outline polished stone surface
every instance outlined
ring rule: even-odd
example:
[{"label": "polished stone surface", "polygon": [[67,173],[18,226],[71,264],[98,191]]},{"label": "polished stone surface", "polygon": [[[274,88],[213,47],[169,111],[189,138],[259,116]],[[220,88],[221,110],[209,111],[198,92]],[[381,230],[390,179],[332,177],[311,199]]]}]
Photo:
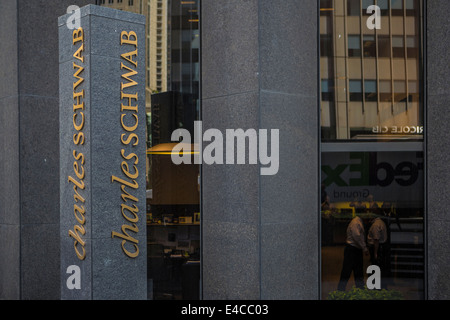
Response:
[{"label": "polished stone surface", "polygon": [[202,181],[203,249],[203,298],[208,299],[253,298],[272,299],[318,299],[319,259],[318,219],[314,218],[319,209],[318,158],[318,113],[310,111],[318,110],[317,3],[305,3],[297,1],[250,1],[235,1],[219,2],[206,0],[202,2],[202,47],[207,49],[202,50],[202,118],[204,128],[231,129],[280,129],[280,167],[276,176],[260,176],[260,165],[203,165]]},{"label": "polished stone surface", "polygon": [[450,284],[448,276],[448,267],[450,263],[448,240],[450,236],[450,220],[447,209],[450,205],[448,194],[450,190],[448,182],[450,178],[447,166],[450,160],[450,143],[448,139],[448,124],[450,120],[448,116],[448,103],[450,96],[448,92],[449,74],[448,53],[450,49],[448,29],[450,24],[447,13],[450,9],[450,2],[443,0],[427,1],[427,65],[427,101],[426,105],[427,115],[426,131],[427,165],[427,262],[427,283],[429,299],[444,300],[450,299]]},{"label": "polished stone surface", "polygon": [[258,70],[259,66],[258,57],[258,0],[249,0],[245,1],[237,0],[220,1],[210,0],[203,0],[201,5],[202,37],[202,59],[202,98],[205,99],[258,90],[259,85]]},{"label": "polished stone surface", "polygon": [[[83,146],[75,146],[72,136],[76,133],[72,123],[73,111],[72,85],[74,80],[72,63],[75,59],[71,56],[80,45],[73,45],[71,32],[62,22],[67,21],[66,16],[59,18],[60,72],[60,175],[61,197],[60,203],[61,247],[61,299],[88,299],[105,300],[130,299],[134,300],[147,299],[146,258],[146,213],[145,199],[146,173],[145,120],[145,107],[140,101],[145,101],[145,20],[142,16],[111,9],[88,6],[81,9],[81,26],[85,33],[84,70],[82,74],[84,81],[77,90],[85,90],[85,124],[82,130],[86,138]],[[138,111],[139,123],[135,132],[139,138],[139,144],[135,146],[121,144],[121,135],[125,133],[121,125],[121,103],[125,103],[120,94],[122,74],[129,72],[121,67],[121,62],[128,63],[121,59],[121,54],[136,50],[132,45],[120,45],[121,31],[135,31],[138,39],[138,56],[133,58],[137,63],[138,74],[131,77],[139,84],[131,88],[125,88],[122,92],[133,94],[138,92]],[[121,212],[122,196],[121,184],[112,181],[112,175],[132,183],[121,170],[122,161],[121,150],[127,155],[136,154],[139,160],[136,164],[139,175],[136,181],[140,187],[136,190],[126,187],[126,191],[138,198],[138,202],[127,200],[127,205],[136,205],[138,209],[137,233],[128,230],[129,235],[138,240],[139,254],[136,258],[127,257],[121,248],[122,238],[112,238],[112,232],[122,233],[121,227],[132,224],[125,220]],[[67,182],[68,176],[74,176],[73,159],[72,150],[83,153],[85,157],[85,189],[80,192],[86,200],[85,226],[86,232],[82,239],[86,241],[86,258],[82,261],[77,258],[73,248],[74,240],[67,234],[78,223],[73,215],[74,197],[73,185]],[[68,277],[65,270],[72,265],[78,265],[81,270],[81,290],[68,290],[65,281]],[[124,122],[130,126],[134,122],[130,112],[125,112]],[[133,172],[133,158],[127,162],[130,166],[130,172]],[[125,246],[129,251],[134,251],[129,242]]]},{"label": "polished stone surface", "polygon": [[[59,168],[58,125],[58,36],[57,22],[58,16],[65,13],[68,6],[75,4],[81,6],[92,1],[86,0],[66,0],[56,1],[34,0],[0,1],[0,58],[2,62],[0,73],[0,129],[1,171],[2,181],[1,185],[0,218],[1,227],[5,230],[14,230],[5,238],[2,232],[0,250],[2,257],[0,264],[0,271],[2,275],[0,299],[59,299],[59,231],[59,190],[53,187],[59,185],[58,173]],[[52,244],[48,246],[35,242],[36,234],[27,230],[48,230],[45,240]],[[31,252],[30,256],[24,256]]]}]

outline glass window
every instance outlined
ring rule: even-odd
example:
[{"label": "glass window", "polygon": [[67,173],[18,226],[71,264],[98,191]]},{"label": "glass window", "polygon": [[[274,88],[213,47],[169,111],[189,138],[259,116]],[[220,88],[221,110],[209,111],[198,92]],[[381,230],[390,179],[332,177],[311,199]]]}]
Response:
[{"label": "glass window", "polygon": [[391,44],[390,37],[388,36],[378,35],[378,57],[381,58],[390,58],[391,56]]},{"label": "glass window", "polygon": [[403,0],[391,0],[391,5],[392,15],[395,16],[402,16],[404,15],[403,6]]},{"label": "glass window", "polygon": [[396,58],[404,58],[405,56],[404,40],[403,36],[392,36],[392,47],[393,57]]},{"label": "glass window", "polygon": [[325,57],[332,56],[333,52],[332,41],[332,37],[329,35],[321,35],[320,38],[320,48],[321,56]]},{"label": "glass window", "polygon": [[[365,295],[369,297],[370,291],[366,289],[368,276],[367,270],[369,266],[374,265],[380,268],[380,288],[387,289],[384,293],[387,299],[399,298],[416,300],[424,298],[424,265],[425,259],[424,248],[423,153],[411,151],[397,152],[392,147],[392,151],[376,152],[360,151],[322,152],[322,210],[321,215],[322,241],[322,285],[323,299],[329,299],[331,295],[338,295],[346,292],[350,300],[352,287],[358,287],[366,291]],[[360,247],[367,248],[367,256],[364,252]],[[355,258],[360,264],[352,264]],[[361,237],[356,236],[360,229]],[[378,250],[375,257],[375,246]],[[356,274],[352,270],[359,270]]]},{"label": "glass window", "polygon": [[364,83],[365,97],[365,101],[376,101],[378,100],[378,96],[377,85],[376,80],[365,80]]},{"label": "glass window", "polygon": [[348,56],[351,57],[361,57],[361,46],[360,39],[361,39],[359,35],[349,35],[348,38]]},{"label": "glass window", "polygon": [[[363,296],[391,299],[397,298],[417,300],[425,297],[425,259],[424,196],[423,91],[423,61],[420,53],[423,45],[422,30],[424,24],[420,12],[424,1],[376,0],[384,15],[382,22],[382,30],[374,35],[357,33],[359,29],[365,31],[365,19],[356,19],[349,17],[359,15],[371,1],[334,0],[334,7],[342,8],[347,5],[343,20],[336,17],[331,24],[321,23],[321,36],[329,35],[333,39],[341,36],[348,39],[347,49],[336,45],[332,54],[321,58],[321,73],[328,78],[322,80],[321,121],[321,223],[321,289],[323,299],[342,297],[353,299]],[[407,10],[412,10],[408,23],[402,18]],[[368,267],[378,267],[376,275]],[[373,292],[373,287],[387,290]],[[326,101],[334,94],[333,101]],[[392,35],[383,30],[392,30]],[[337,79],[334,84],[329,79]]]},{"label": "glass window", "polygon": [[371,35],[366,35],[364,36],[363,37],[364,57],[376,57],[376,45],[375,36]]},{"label": "glass window", "polygon": [[360,4],[360,0],[347,0],[347,12],[348,16],[359,16],[361,11]]},{"label": "glass window", "polygon": [[389,15],[389,0],[377,0],[377,4],[380,8],[382,17],[383,16],[385,16]]},{"label": "glass window", "polygon": [[392,9],[403,9],[403,0],[391,0],[391,5]]},{"label": "glass window", "polygon": [[407,39],[407,55],[408,59],[411,58],[418,58],[419,54],[419,48],[417,44],[417,37],[415,36],[407,36],[406,41]]},{"label": "glass window", "polygon": [[371,15],[367,13],[367,8],[370,6],[376,4],[374,3],[375,1],[373,0],[362,0],[362,14],[365,15]]},{"label": "glass window", "polygon": [[333,79],[325,79],[321,81],[322,101],[334,101],[334,83]]},{"label": "glass window", "polygon": [[362,84],[361,80],[349,80],[349,89],[350,101],[362,101]]},{"label": "glass window", "polygon": [[406,0],[405,4],[406,14],[408,16],[413,16],[417,14],[418,2],[417,0]]}]

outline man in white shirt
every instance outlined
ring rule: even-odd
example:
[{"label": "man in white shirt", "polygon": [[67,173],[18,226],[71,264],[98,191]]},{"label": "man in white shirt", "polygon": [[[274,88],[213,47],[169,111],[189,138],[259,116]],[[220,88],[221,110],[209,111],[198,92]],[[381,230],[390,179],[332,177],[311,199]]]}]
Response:
[{"label": "man in white shirt", "polygon": [[338,290],[345,291],[349,279],[353,271],[356,287],[360,288],[364,287],[363,255],[363,254],[368,255],[369,253],[365,239],[365,232],[363,220],[358,216],[352,219],[352,220],[347,228],[347,232],[346,245],[344,251],[344,259],[338,287]]}]

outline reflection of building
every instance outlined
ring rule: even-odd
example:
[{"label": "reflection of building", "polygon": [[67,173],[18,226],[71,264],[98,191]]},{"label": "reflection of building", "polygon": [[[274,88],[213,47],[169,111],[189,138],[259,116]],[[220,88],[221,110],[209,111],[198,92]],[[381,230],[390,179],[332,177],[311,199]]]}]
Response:
[{"label": "reflection of building", "polygon": [[[152,95],[163,93],[167,91],[189,94],[192,98],[183,113],[194,112],[188,117],[199,119],[199,63],[200,36],[199,31],[198,1],[164,0],[96,0],[97,4],[121,10],[142,14],[147,17],[146,72],[147,93],[146,98],[146,109],[148,116],[148,146],[152,145],[151,125],[152,121]],[[180,122],[181,127],[188,122]],[[170,137],[171,132],[164,133]]]},{"label": "reflection of building", "polygon": [[192,1],[170,0],[96,0],[99,5],[141,14],[147,16],[147,49],[146,66],[147,72],[146,76],[147,82],[147,111],[150,112],[150,94],[168,91],[173,91],[198,94],[199,86],[199,33],[198,0]]},{"label": "reflection of building", "polygon": [[418,138],[422,130],[416,127],[423,127],[423,103],[420,99],[422,56],[421,43],[422,31],[420,0],[402,1],[393,1],[379,0],[377,3],[381,10],[381,29],[370,30],[365,24],[370,15],[366,10],[374,1],[349,0],[347,1],[322,1],[320,21],[321,25],[321,77],[322,105],[321,112],[322,132],[326,140],[340,139],[366,139],[375,133],[377,139],[381,133],[394,137],[401,135],[412,135]]},{"label": "reflection of building", "polygon": [[[322,182],[328,193],[329,202],[322,214],[322,259],[324,267],[323,280],[323,297],[336,288],[339,271],[330,266],[342,264],[339,252],[346,247],[347,226],[353,216],[381,215],[388,225],[390,258],[388,264],[390,289],[399,289],[409,293],[408,298],[419,299],[424,298],[425,274],[424,173],[423,154],[424,150],[423,137],[424,126],[423,89],[423,26],[422,1],[416,0],[322,0],[320,10],[321,121],[322,143]],[[377,202],[376,207],[368,207],[369,200],[375,198]],[[376,19],[380,23],[378,28],[369,28]],[[366,10],[373,5],[377,5],[374,12]],[[355,210],[355,204],[360,205],[359,209]]]}]

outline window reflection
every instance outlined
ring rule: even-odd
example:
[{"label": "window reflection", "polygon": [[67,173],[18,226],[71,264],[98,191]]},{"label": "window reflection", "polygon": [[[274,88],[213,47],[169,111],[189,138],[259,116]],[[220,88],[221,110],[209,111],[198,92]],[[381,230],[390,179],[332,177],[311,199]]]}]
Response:
[{"label": "window reflection", "polygon": [[376,47],[375,36],[371,35],[366,35],[363,37],[364,57],[368,58],[369,57],[376,57]]},{"label": "window reflection", "polygon": [[365,101],[369,101],[376,102],[378,99],[377,91],[377,87],[376,80],[365,80],[364,84],[365,96]]},{"label": "window reflection", "polygon": [[361,49],[360,36],[358,35],[349,35],[348,38],[348,56],[351,57],[361,57]]},{"label": "window reflection", "polygon": [[385,16],[389,15],[389,0],[377,0],[377,4],[380,8],[382,17],[383,16]]},{"label": "window reflection", "polygon": [[[322,291],[324,300],[337,290],[349,292],[354,285],[365,285],[368,278],[366,271],[368,266],[376,264],[382,269],[381,280],[382,287],[406,299],[424,299],[424,203],[423,124],[422,67],[422,0],[336,0],[326,5],[332,6],[331,15],[321,15],[321,38],[333,39],[332,48],[322,52],[320,60],[322,85],[321,118],[322,140],[321,194]],[[365,24],[369,16],[366,11],[367,7],[374,4],[381,8],[381,29],[369,30]],[[364,237],[349,236],[359,225]],[[359,243],[361,239],[367,249],[367,256]],[[378,232],[378,243],[374,232],[375,228]]]},{"label": "window reflection", "polygon": [[392,45],[393,57],[396,58],[403,58],[405,57],[404,40],[403,36],[392,36]]},{"label": "window reflection", "polygon": [[359,16],[361,11],[360,6],[360,0],[347,0],[347,11],[349,16]]},{"label": "window reflection", "polygon": [[[381,17],[381,30],[369,30],[365,24],[369,16],[363,14],[366,5],[374,1],[337,0],[332,2],[321,2],[325,7],[327,15],[321,15],[321,78],[335,84],[334,102],[329,100],[330,94],[321,96],[328,98],[326,106],[322,108],[322,138],[326,141],[333,141],[332,136],[339,140],[361,139],[356,133],[363,131],[369,134],[376,126],[395,125],[423,126],[423,97],[418,96],[417,87],[411,87],[411,93],[408,83],[416,83],[418,88],[422,87],[421,70],[423,66],[422,53],[422,18],[420,1],[391,1],[379,0],[374,3],[384,9],[401,10],[402,16],[387,15]],[[377,103],[375,107],[370,107],[376,113],[368,112],[367,103]],[[389,136],[393,139],[405,139],[402,134]],[[370,139],[386,138],[377,132]],[[411,138],[422,140],[423,134],[418,134]],[[407,16],[406,9],[414,11],[414,15]]]},{"label": "window reflection", "polygon": [[[369,251],[366,255],[360,254],[362,265],[358,267],[364,276],[368,266],[374,264],[380,265],[382,272],[381,284],[383,288],[400,292],[404,299],[423,299],[424,256],[423,183],[423,153],[419,152],[324,152],[322,156],[322,171],[323,175],[322,196],[322,279],[323,298],[337,289],[346,290],[357,284],[353,278],[348,279],[341,274],[347,263],[345,259],[350,222],[360,218],[365,236],[362,240]],[[376,258],[369,253],[374,250],[374,239],[372,225],[384,224],[383,236],[380,240],[380,251]]]}]

